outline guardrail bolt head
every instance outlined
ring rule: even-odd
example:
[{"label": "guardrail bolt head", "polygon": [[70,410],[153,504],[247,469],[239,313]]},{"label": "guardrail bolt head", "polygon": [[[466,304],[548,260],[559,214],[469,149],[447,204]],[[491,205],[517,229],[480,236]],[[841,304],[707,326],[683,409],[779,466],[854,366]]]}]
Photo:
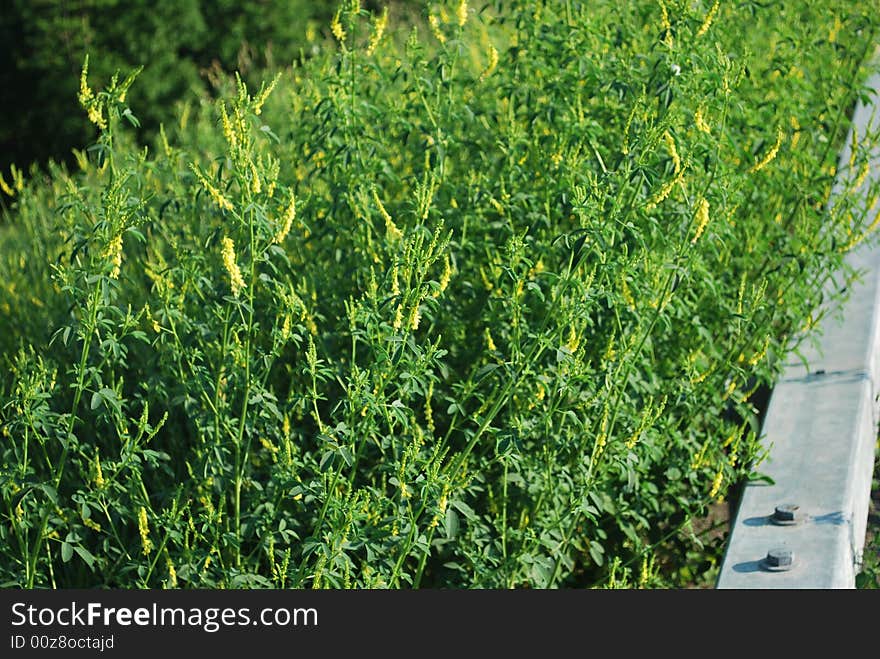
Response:
[{"label": "guardrail bolt head", "polygon": [[777,505],[771,518],[774,523],[784,525],[790,525],[795,524],[800,521],[802,517],[799,513],[799,505],[789,503],[789,504]]},{"label": "guardrail bolt head", "polygon": [[769,550],[763,562],[763,566],[767,569],[773,571],[785,571],[792,568],[794,561],[794,555],[791,550],[784,548],[775,548]]}]

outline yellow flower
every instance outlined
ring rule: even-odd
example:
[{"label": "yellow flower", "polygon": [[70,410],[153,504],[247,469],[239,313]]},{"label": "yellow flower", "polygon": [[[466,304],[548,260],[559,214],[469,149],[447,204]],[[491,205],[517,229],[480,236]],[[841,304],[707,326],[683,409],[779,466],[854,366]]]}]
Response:
[{"label": "yellow flower", "polygon": [[486,69],[484,69],[480,76],[480,80],[483,80],[493,73],[496,68],[499,61],[499,55],[497,49],[493,45],[489,45],[488,62]]},{"label": "yellow flower", "polygon": [[485,334],[486,344],[488,349],[493,352],[497,351],[497,348],[489,329],[490,328],[485,328]]},{"label": "yellow flower", "polygon": [[635,310],[635,301],[633,297],[626,278],[622,273],[621,280],[621,293],[624,300],[627,306],[631,310]]},{"label": "yellow flower", "polygon": [[284,240],[289,233],[296,215],[296,201],[293,192],[291,192],[288,206],[283,217],[283,223],[273,239],[273,243],[280,244]]},{"label": "yellow flower", "polygon": [[863,165],[856,180],[854,184],[854,189],[859,189],[864,183],[867,177],[870,172],[870,164],[867,160]]},{"label": "yellow flower", "polygon": [[694,123],[698,130],[706,134],[710,134],[710,128],[703,117],[702,108],[698,108],[694,116]]},{"label": "yellow flower", "polygon": [[667,9],[663,0],[660,0],[661,14],[661,26],[664,32],[663,43],[671,49],[673,45],[672,28]]},{"label": "yellow flower", "polygon": [[96,450],[95,461],[95,478],[94,480],[96,487],[101,488],[105,485],[105,481],[103,475],[99,454]]},{"label": "yellow flower", "polygon": [[238,143],[238,139],[237,135],[233,129],[227,113],[225,103],[221,101],[219,107],[220,109],[222,130],[225,138],[231,149],[236,150]]},{"label": "yellow flower", "polygon": [[106,122],[103,117],[101,101],[95,97],[87,82],[88,68],[89,58],[87,53],[81,72],[80,87],[78,95],[78,99],[83,108],[86,110],[90,121],[102,130],[106,128]]},{"label": "yellow flower", "polygon": [[86,54],[82,70],[81,69],[80,88],[78,98],[79,102],[85,107],[91,102],[94,97],[87,80],[89,59],[89,55]]},{"label": "yellow flower", "polygon": [[262,108],[268,98],[276,86],[280,78],[281,74],[277,74],[261,91],[258,96],[254,101],[252,105],[252,109],[255,115],[260,115],[262,111]]},{"label": "yellow flower", "polygon": [[0,175],[0,189],[6,194],[11,197],[15,195],[15,191],[9,186],[1,174]]},{"label": "yellow flower", "polygon": [[719,8],[720,0],[716,0],[716,1],[707,14],[702,24],[698,30],[696,34],[698,38],[704,35],[708,30]]},{"label": "yellow flower", "polygon": [[681,168],[681,162],[674,139],[668,130],[662,135],[673,163],[673,171],[677,174]]},{"label": "yellow flower", "polygon": [[777,138],[775,144],[768,152],[763,159],[759,161],[749,171],[753,173],[761,170],[775,158],[781,145],[783,138],[783,133],[781,129],[777,129]]},{"label": "yellow flower", "polygon": [[166,560],[168,572],[168,579],[167,584],[169,588],[176,588],[178,584],[176,571],[170,557],[166,557]]},{"label": "yellow flower", "polygon": [[675,185],[682,180],[684,169],[682,168],[677,174],[676,176],[663,185],[657,193],[651,199],[646,206],[646,210],[651,211],[668,197]]},{"label": "yellow flower", "polygon": [[392,267],[391,278],[392,279],[391,286],[391,290],[392,296],[398,296],[400,293],[399,281],[398,266],[396,265]]},{"label": "yellow flower", "polygon": [[117,279],[120,273],[122,257],[122,249],[123,243],[121,234],[117,234],[110,242],[105,250],[102,254],[103,259],[109,257],[114,269],[110,273],[110,278]]},{"label": "yellow flower", "polygon": [[412,306],[408,320],[408,324],[410,329],[414,331],[418,329],[419,324],[420,320],[420,306],[418,302],[417,302]]},{"label": "yellow flower", "polygon": [[153,548],[153,544],[149,536],[149,529],[146,509],[142,506],[139,510],[138,515],[138,525],[142,546],[143,552],[145,555],[149,555]]},{"label": "yellow flower", "polygon": [[749,365],[753,366],[760,362],[765,356],[769,346],[770,337],[768,336],[765,340],[763,344],[762,349],[748,360]]},{"label": "yellow flower", "polygon": [[392,241],[396,241],[403,237],[402,233],[395,224],[379,198],[375,188],[372,191],[372,195],[379,211],[384,220],[387,234]]},{"label": "yellow flower", "polygon": [[235,210],[230,201],[224,197],[222,193],[214,186],[213,186],[195,165],[190,165],[191,169],[199,180],[202,185],[208,192],[215,204],[223,210],[231,211]]},{"label": "yellow flower", "polygon": [[254,195],[260,194],[261,190],[261,183],[257,169],[254,163],[252,162],[250,163],[251,177],[251,188]]},{"label": "yellow flower", "polygon": [[387,25],[388,11],[387,6],[383,9],[383,13],[374,21],[374,28],[370,38],[366,52],[367,56],[371,56],[375,51],[378,45],[381,40]]},{"label": "yellow flower", "polygon": [[331,31],[334,36],[339,42],[340,44],[344,44],[346,37],[346,33],[339,20],[340,16],[341,8],[336,12],[331,22]]},{"label": "yellow flower", "polygon": [[723,482],[723,466],[718,469],[715,475],[710,491],[709,496],[710,499],[715,499],[720,491],[721,486]]},{"label": "yellow flower", "polygon": [[702,198],[699,203],[696,215],[696,219],[697,221],[695,233],[691,241],[694,245],[703,233],[709,221],[709,202],[704,198]]},{"label": "yellow flower", "polygon": [[457,22],[459,27],[464,26],[467,20],[468,14],[468,7],[467,0],[460,0],[457,9],[456,14]]},{"label": "yellow flower", "polygon": [[828,38],[829,43],[836,43],[838,35],[840,29],[843,25],[837,15],[834,19],[834,24],[830,30]]},{"label": "yellow flower", "polygon": [[439,290],[433,296],[437,297],[445,291],[451,279],[452,270],[451,269],[451,262],[449,256],[446,256],[444,264],[444,268],[439,281]]},{"label": "yellow flower", "polygon": [[446,42],[446,38],[441,29],[440,20],[436,14],[432,13],[429,16],[429,25],[434,36],[441,44]]},{"label": "yellow flower", "polygon": [[246,287],[245,283],[238,265],[236,259],[234,242],[228,237],[222,238],[222,252],[223,264],[229,276],[232,290],[234,296],[238,297],[242,289]]}]

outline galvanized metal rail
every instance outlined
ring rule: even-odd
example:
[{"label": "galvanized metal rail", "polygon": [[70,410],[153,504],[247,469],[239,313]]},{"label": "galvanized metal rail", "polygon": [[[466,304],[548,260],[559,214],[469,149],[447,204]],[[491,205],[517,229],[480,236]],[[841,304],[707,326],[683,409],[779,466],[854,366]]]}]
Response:
[{"label": "galvanized metal rail", "polygon": [[[825,316],[818,345],[803,351],[804,361],[788,362],[771,395],[761,432],[769,455],[759,469],[773,480],[773,485],[757,482],[746,485],[732,526],[716,589],[854,589],[864,548],[875,451],[880,413],[880,248],[857,247],[847,255],[848,263],[864,273],[843,308],[843,322],[836,316]],[[840,156],[840,173],[849,161],[853,128],[861,136],[880,127],[880,72],[865,84],[875,91],[869,102],[857,104],[848,138]],[[880,177],[880,152],[872,154],[870,178]],[[839,183],[831,198],[840,191]]]}]

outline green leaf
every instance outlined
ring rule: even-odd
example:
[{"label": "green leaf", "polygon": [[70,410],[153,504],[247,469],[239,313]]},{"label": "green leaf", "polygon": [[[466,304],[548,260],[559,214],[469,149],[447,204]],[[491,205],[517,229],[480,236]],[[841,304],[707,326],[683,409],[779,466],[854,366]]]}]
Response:
[{"label": "green leaf", "polygon": [[73,548],[83,561],[87,564],[90,569],[93,569],[96,558],[86,549],[79,545],[73,546]]},{"label": "green leaf", "polygon": [[73,547],[69,542],[63,541],[61,545],[61,553],[62,561],[66,563],[70,561],[73,555]]},{"label": "green leaf", "polygon": [[343,446],[339,447],[339,453],[346,464],[346,466],[351,467],[354,461],[353,456],[349,449]]},{"label": "green leaf", "polygon": [[589,553],[594,562],[599,566],[603,565],[604,561],[604,547],[600,544],[594,541],[589,543]]},{"label": "green leaf", "polygon": [[445,531],[447,539],[452,539],[456,537],[460,528],[458,515],[451,507],[447,507],[446,512],[445,527]]},{"label": "green leaf", "polygon": [[748,482],[763,482],[769,485],[775,485],[775,480],[771,477],[765,474],[756,473],[752,473],[748,475]]}]

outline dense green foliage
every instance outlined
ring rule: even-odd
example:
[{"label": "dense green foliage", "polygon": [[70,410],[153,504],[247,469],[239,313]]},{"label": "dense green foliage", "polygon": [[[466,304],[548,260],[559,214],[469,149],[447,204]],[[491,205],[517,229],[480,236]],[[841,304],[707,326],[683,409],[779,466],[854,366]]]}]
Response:
[{"label": "dense green foliage", "polygon": [[230,0],[125,0],[7,0],[0,15],[0,37],[4,46],[0,58],[0,85],[13,94],[0,110],[0,171],[7,171],[11,163],[27,167],[29,163],[68,157],[71,148],[93,141],[95,132],[83,115],[69,111],[75,106],[79,71],[86,53],[91,53],[94,75],[107,82],[115,71],[145,66],[131,99],[146,135],[152,134],[161,121],[169,121],[174,115],[178,101],[191,97],[194,91],[209,88],[212,72],[238,70],[248,75],[271,63],[288,64],[310,48],[317,26],[326,24],[336,6],[330,1],[276,0],[243,3]]},{"label": "dense green foliage", "polygon": [[665,2],[499,2],[483,7],[457,1],[429,5],[422,24],[397,45],[383,15],[346,0],[330,25],[338,43],[254,86],[233,77],[166,126],[151,148],[138,148],[125,118],[139,112],[130,78],[93,91],[85,70],[78,96],[100,134],[95,148],[78,155],[78,167],[20,178],[0,241],[0,358],[0,431],[2,435],[0,583],[30,586],[201,587],[510,587],[677,586],[710,580],[723,548],[703,542],[690,524],[738,483],[761,475],[755,393],[808,336],[819,315],[820,292],[838,272],[841,295],[855,274],[842,269],[842,256],[875,233],[870,211],[878,186],[867,181],[867,157],[878,136],[856,135],[852,159],[836,162],[879,19],[857,0],[760,3]]}]

